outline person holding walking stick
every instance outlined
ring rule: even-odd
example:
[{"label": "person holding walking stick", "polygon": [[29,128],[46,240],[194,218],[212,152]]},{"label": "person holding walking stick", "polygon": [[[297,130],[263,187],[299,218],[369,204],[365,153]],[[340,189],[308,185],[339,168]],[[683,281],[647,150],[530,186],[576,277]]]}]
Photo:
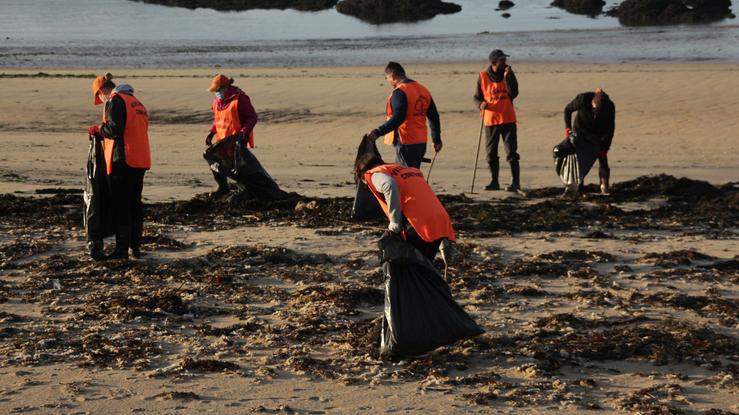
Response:
[{"label": "person holding walking stick", "polygon": [[480,111],[486,139],[486,157],[492,177],[491,181],[484,190],[500,190],[499,171],[498,143],[502,136],[507,161],[510,165],[511,173],[511,184],[504,189],[511,192],[520,192],[520,157],[517,151],[517,120],[513,102],[518,95],[518,82],[512,68],[505,62],[508,55],[499,49],[494,49],[489,56],[490,66],[479,73],[474,100]]}]

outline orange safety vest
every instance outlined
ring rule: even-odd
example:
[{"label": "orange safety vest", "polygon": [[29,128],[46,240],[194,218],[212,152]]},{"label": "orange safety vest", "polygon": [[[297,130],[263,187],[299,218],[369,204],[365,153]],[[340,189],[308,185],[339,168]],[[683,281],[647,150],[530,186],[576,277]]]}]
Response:
[{"label": "orange safety vest", "polygon": [[[116,96],[120,97],[124,101],[126,110],[126,120],[123,135],[123,140],[125,157],[125,161],[128,166],[134,168],[150,169],[151,165],[149,140],[148,137],[148,113],[145,107],[137,98],[132,95],[121,93],[112,93],[111,99]],[[109,176],[112,172],[113,154],[116,141],[111,138],[105,137],[103,141],[103,147],[106,165],[106,171]],[[103,123],[107,122],[105,110],[103,112]]]},{"label": "orange safety vest", "polygon": [[[228,103],[223,109],[218,109],[217,100],[214,99],[212,107],[214,113],[216,133],[215,138],[216,143],[225,138],[239,133],[242,127],[239,116],[238,105],[238,95]],[[254,148],[254,133],[251,131],[246,144],[249,148]],[[239,94],[243,94],[243,92],[239,92]]]},{"label": "orange safety vest", "polygon": [[484,125],[489,126],[499,125],[513,123],[517,122],[514,106],[508,94],[506,81],[495,82],[491,80],[486,70],[480,72],[480,85],[486,104],[486,109],[481,112],[484,118]]},{"label": "orange safety vest", "polygon": [[371,180],[372,173],[383,173],[391,176],[397,184],[400,192],[400,199],[401,209],[405,217],[424,241],[432,242],[444,237],[454,242],[455,236],[450,217],[442,204],[426,182],[421,171],[415,168],[402,166],[398,164],[386,164],[374,168],[366,172],[364,177],[367,185],[377,199],[385,213],[389,218],[389,209],[382,193],[377,190]]},{"label": "orange safety vest", "polygon": [[[427,113],[432,98],[430,93],[421,83],[415,82],[403,83],[399,84],[396,88],[401,90],[405,93],[407,100],[407,107],[405,120],[396,130],[385,135],[384,144],[394,144],[394,135],[397,130],[399,144],[421,144],[427,142],[427,125],[426,121]],[[392,92],[388,98],[386,109],[387,117],[389,120],[393,115],[391,106]]]}]

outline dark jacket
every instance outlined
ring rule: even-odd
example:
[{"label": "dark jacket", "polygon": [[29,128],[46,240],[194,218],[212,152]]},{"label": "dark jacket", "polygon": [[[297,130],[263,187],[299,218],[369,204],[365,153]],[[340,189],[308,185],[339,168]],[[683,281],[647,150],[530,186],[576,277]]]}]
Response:
[{"label": "dark jacket", "polygon": [[[507,79],[506,84],[509,97],[512,101],[519,95],[519,91],[517,79],[515,73],[511,73]],[[478,109],[483,101],[484,103],[484,95],[481,88],[480,77],[477,77],[476,91],[473,97],[473,99]],[[504,78],[504,69],[497,72],[492,71],[492,66],[488,66],[486,73],[490,79],[495,82],[501,82]]]},{"label": "dark jacket", "polygon": [[125,161],[124,132],[125,131],[127,114],[125,101],[120,96],[116,95],[105,103],[105,108],[106,122],[102,123],[100,128],[101,136],[113,139],[115,142],[113,150],[112,161],[113,175],[128,167]]},{"label": "dark jacket", "polygon": [[[392,117],[373,131],[379,136],[382,136],[398,129],[405,120],[407,111],[407,98],[405,93],[400,89],[395,89],[391,96]],[[441,143],[440,122],[440,117],[436,106],[432,98],[426,113],[428,120],[433,143]],[[406,79],[403,83],[407,83],[416,82],[410,79]],[[397,133],[396,138],[397,141]]]},{"label": "dark jacket", "polygon": [[[600,146],[601,151],[607,152],[610,148],[614,134],[615,128],[615,105],[610,99],[607,94],[603,93],[601,108],[597,111],[593,108],[591,102],[596,93],[592,92],[586,92],[578,95],[566,106],[564,112],[565,124],[567,128],[571,128],[576,133],[578,137],[586,139]],[[573,127],[571,118],[573,112],[577,112]]]}]

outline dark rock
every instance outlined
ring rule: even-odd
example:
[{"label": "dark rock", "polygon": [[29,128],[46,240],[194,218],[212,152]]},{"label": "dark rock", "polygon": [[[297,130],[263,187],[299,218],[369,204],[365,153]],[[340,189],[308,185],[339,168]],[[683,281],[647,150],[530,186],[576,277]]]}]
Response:
[{"label": "dark rock", "polygon": [[429,19],[439,14],[452,14],[461,11],[461,6],[453,3],[444,2],[439,0],[344,0],[336,5],[337,12],[353,16],[370,23],[377,24],[400,22],[411,22]]},{"label": "dark rock", "polygon": [[601,0],[554,0],[550,5],[561,8],[571,13],[576,14],[587,15],[593,17],[599,15],[602,11],[605,2]]},{"label": "dark rock", "polygon": [[507,0],[500,0],[498,4],[498,10],[507,10],[515,6],[515,3],[511,1]]},{"label": "dark rock", "polygon": [[224,11],[238,11],[254,9],[293,9],[305,11],[317,11],[331,8],[336,4],[338,0],[222,0],[218,1],[202,0],[132,0],[139,2],[192,9],[203,8],[207,8]]},{"label": "dark rock", "polygon": [[731,16],[731,0],[626,0],[617,7],[606,13],[611,16],[617,17],[622,25],[629,26],[674,25],[681,24],[696,24],[714,22]]},{"label": "dark rock", "polygon": [[509,13],[503,13],[502,12],[501,17],[506,18],[510,18],[511,16],[511,14]]}]

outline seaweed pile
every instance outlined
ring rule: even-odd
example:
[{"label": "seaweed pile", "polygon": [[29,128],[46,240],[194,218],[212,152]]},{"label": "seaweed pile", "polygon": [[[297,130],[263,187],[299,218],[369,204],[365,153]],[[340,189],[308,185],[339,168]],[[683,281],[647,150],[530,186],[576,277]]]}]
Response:
[{"label": "seaweed pile", "polygon": [[[633,413],[679,413],[694,405],[691,398],[718,389],[737,390],[739,258],[719,258],[693,248],[662,252],[639,248],[642,240],[680,236],[689,225],[692,238],[737,239],[737,193],[734,185],[705,188],[702,183],[658,176],[617,184],[612,199],[597,199],[580,203],[548,199],[519,202],[479,203],[458,195],[443,198],[463,235],[450,271],[454,296],[485,330],[486,334],[404,362],[382,362],[378,357],[383,302],[382,277],[374,251],[343,256],[263,245],[220,246],[194,254],[194,241],[180,241],[173,232],[184,227],[215,231],[247,226],[301,226],[323,230],[325,239],[367,230],[367,239],[380,232],[382,224],[349,222],[350,198],[303,200],[289,203],[238,202],[214,209],[221,202],[202,195],[191,200],[147,205],[147,235],[143,246],[151,254],[140,260],[92,262],[69,240],[84,241],[79,194],[47,191],[35,198],[0,195],[0,228],[8,235],[0,241],[0,302],[14,306],[0,313],[0,368],[20,368],[62,363],[87,368],[135,369],[151,377],[173,380],[203,376],[244,376],[263,384],[290,377],[349,385],[393,385],[411,383],[427,393],[446,393],[464,405],[588,409],[606,408]],[[605,242],[629,248],[619,252],[579,247],[531,252],[503,252],[489,235],[524,237],[552,231],[576,241]],[[611,389],[613,374],[655,378],[649,386]],[[651,193],[664,199],[656,209],[623,209],[618,203],[640,203]],[[150,399],[199,400],[194,392],[166,391]],[[702,374],[675,377],[685,367],[699,367]],[[729,413],[730,409],[705,404],[706,413]],[[712,222],[698,206],[716,205]],[[497,219],[505,212],[518,227]]]}]

